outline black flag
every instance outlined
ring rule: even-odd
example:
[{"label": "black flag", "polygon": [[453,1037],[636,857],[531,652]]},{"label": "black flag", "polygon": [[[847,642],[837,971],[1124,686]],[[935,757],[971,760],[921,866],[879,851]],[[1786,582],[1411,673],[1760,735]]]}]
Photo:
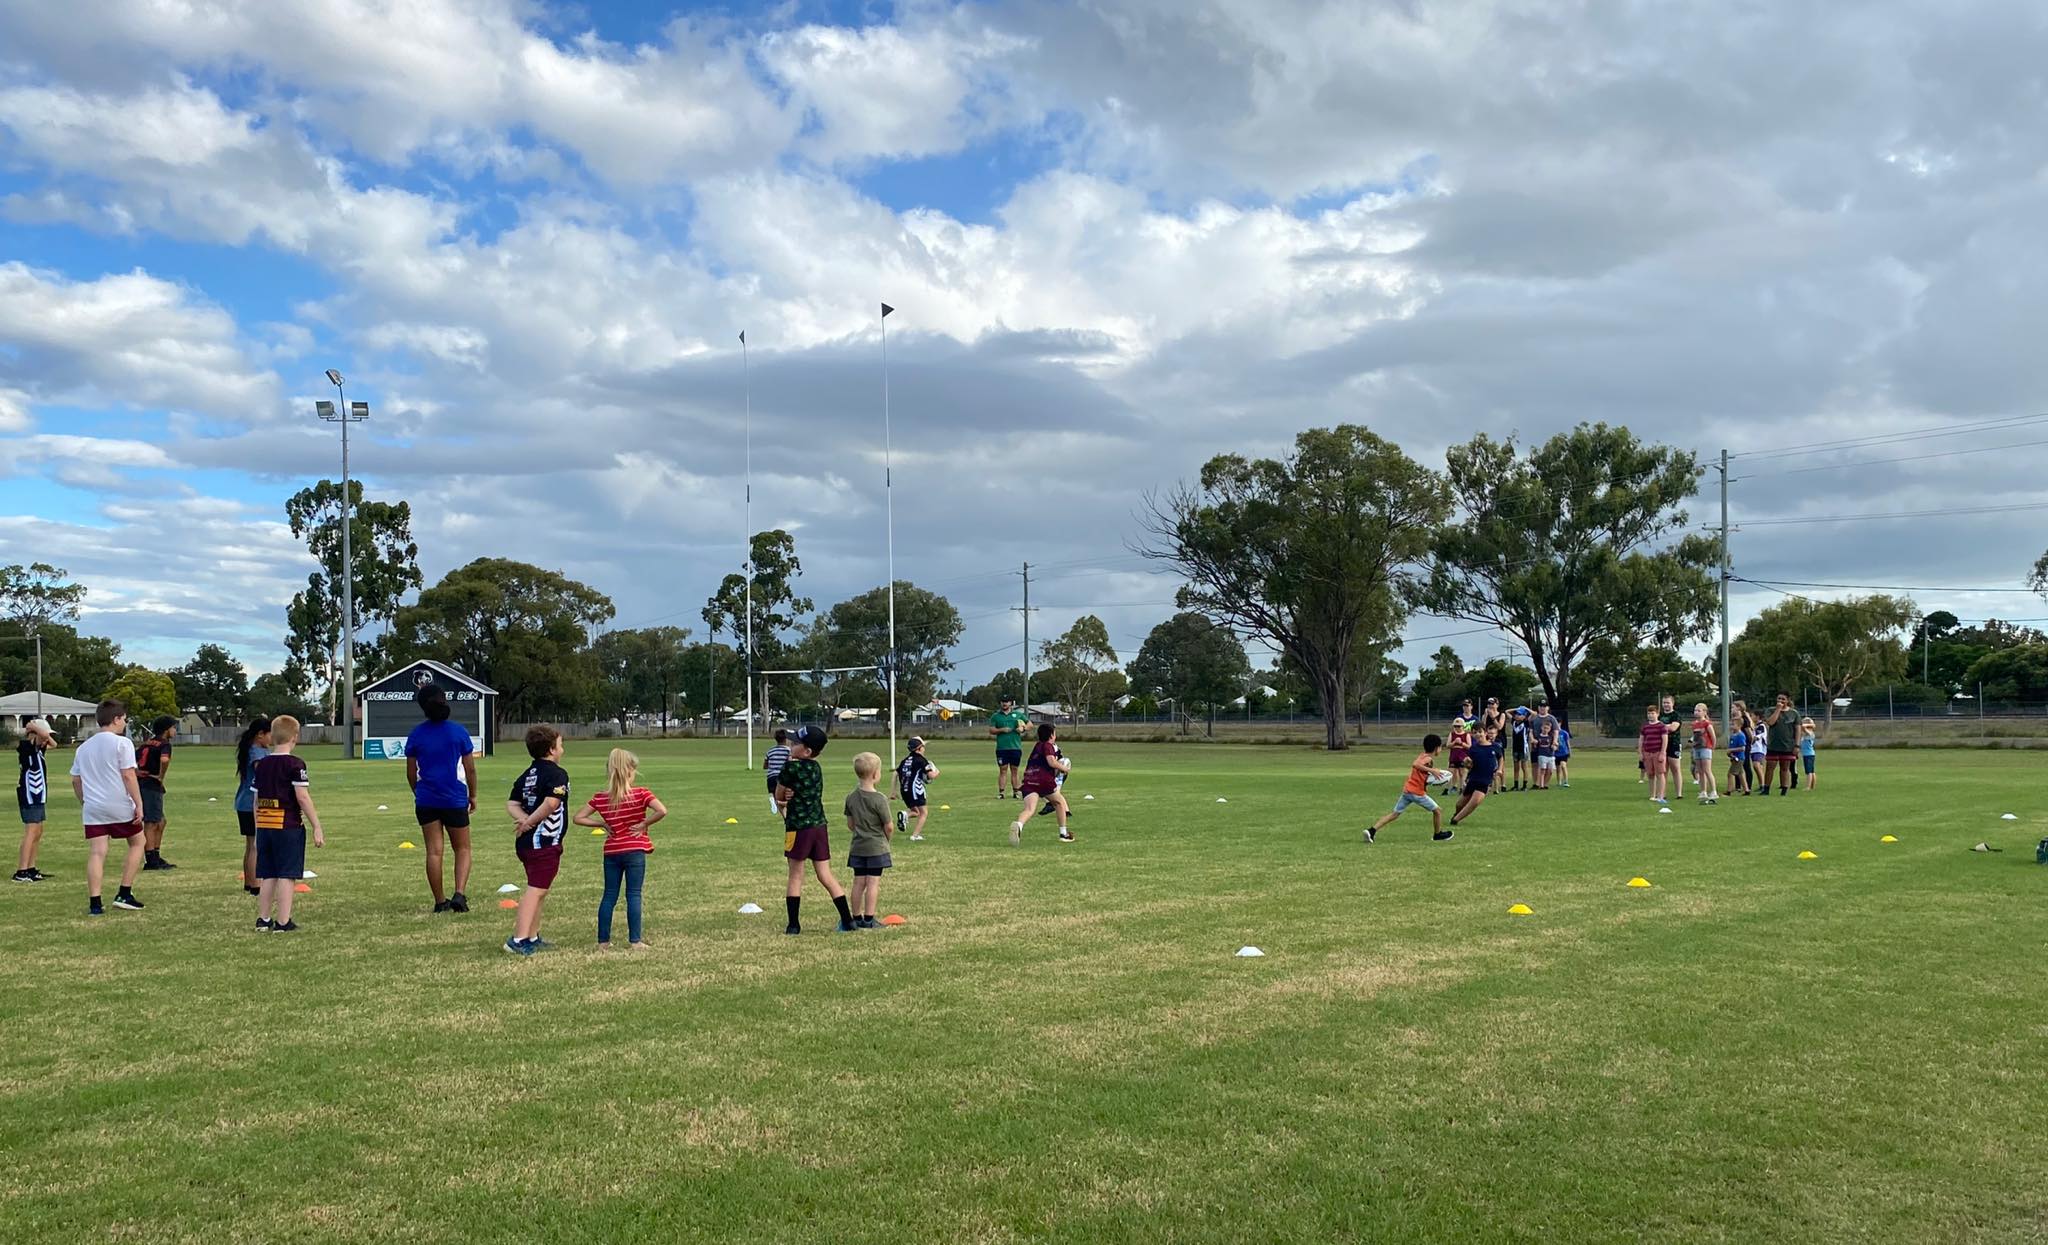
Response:
[{"label": "black flag", "polygon": [[885,318],[896,309],[886,303],[881,303],[881,317]]},{"label": "black flag", "polygon": [[743,345],[746,340],[744,331],[739,332],[739,340]]}]

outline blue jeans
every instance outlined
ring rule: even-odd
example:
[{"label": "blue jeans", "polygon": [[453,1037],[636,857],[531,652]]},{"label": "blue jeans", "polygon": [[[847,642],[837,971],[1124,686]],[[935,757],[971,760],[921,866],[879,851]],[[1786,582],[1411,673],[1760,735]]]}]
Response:
[{"label": "blue jeans", "polygon": [[640,850],[604,855],[604,890],[598,913],[597,942],[610,942],[612,920],[623,880],[625,892],[630,942],[642,941],[642,887],[645,877],[647,853]]}]

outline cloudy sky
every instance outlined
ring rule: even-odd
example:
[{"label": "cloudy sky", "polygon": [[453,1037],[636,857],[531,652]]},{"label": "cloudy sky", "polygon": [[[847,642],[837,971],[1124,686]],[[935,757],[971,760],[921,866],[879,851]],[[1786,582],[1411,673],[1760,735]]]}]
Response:
[{"label": "cloudy sky", "polygon": [[[1709,454],[1807,447],[1945,426],[1944,436],[1738,463],[1736,569],[1758,580],[2007,589],[1916,594],[1965,617],[2048,614],[2015,587],[2046,541],[2038,505],[2048,410],[2048,9],[2032,3],[1681,3],[1208,0],[679,6],[669,0],[0,0],[0,562],[54,560],[92,586],[90,625],[154,665],[222,640],[261,670],[282,662],[282,606],[311,566],[282,523],[282,498],[339,466],[336,435],[311,415],[331,366],[375,409],[353,459],[375,496],[410,499],[429,580],[477,556],[512,556],[563,570],[614,595],[620,624],[689,624],[742,545],[742,328],[752,347],[755,526],[795,529],[809,593],[824,604],[883,581],[881,299],[899,308],[889,321],[899,575],[948,593],[968,618],[963,682],[1017,662],[1016,565],[1039,564],[1037,631],[1097,611],[1128,657],[1173,593],[1126,551],[1141,497],[1223,450],[1274,451],[1306,425],[1362,421],[1429,462],[1476,431],[1537,437],[1595,418]],[[1468,659],[1500,654],[1497,639],[1463,636]],[[1745,585],[1736,617],[1780,598]]]}]

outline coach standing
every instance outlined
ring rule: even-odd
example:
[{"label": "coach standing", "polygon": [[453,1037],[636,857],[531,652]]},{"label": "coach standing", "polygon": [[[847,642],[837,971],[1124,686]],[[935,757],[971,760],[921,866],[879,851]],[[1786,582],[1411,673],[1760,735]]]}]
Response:
[{"label": "coach standing", "polygon": [[[1006,794],[1021,798],[1019,770],[1023,757],[1021,733],[1022,727],[1028,723],[1028,714],[1016,712],[1014,697],[1004,696],[1001,701],[1001,709],[989,718],[989,731],[995,740],[996,758],[998,769],[998,799],[1005,798]],[[1008,781],[1007,793],[1005,786],[1006,776]]]}]

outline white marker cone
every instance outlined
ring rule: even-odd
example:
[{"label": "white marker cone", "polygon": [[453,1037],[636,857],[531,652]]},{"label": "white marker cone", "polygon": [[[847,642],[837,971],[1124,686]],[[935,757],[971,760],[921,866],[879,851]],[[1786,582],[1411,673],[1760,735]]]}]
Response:
[{"label": "white marker cone", "polygon": [[2001,820],[2013,821],[2018,819],[2015,814],[2008,812],[2001,815]]},{"label": "white marker cone", "polygon": [[515,884],[506,883],[498,888],[497,893],[502,894],[511,894],[519,891],[520,887]]},{"label": "white marker cone", "polygon": [[760,914],[763,910],[760,906],[752,902],[748,902],[740,906],[737,911],[741,914]]},{"label": "white marker cone", "polygon": [[1082,797],[1084,801],[1094,801],[1096,797],[1091,794],[1087,794]]},{"label": "white marker cone", "polygon": [[1264,957],[1265,953],[1255,946],[1247,945],[1239,949],[1234,955],[1239,958],[1259,958]]},{"label": "white marker cone", "polygon": [[1216,801],[1218,803],[1228,803],[1227,799],[1222,797],[1218,797]]},{"label": "white marker cone", "polygon": [[312,880],[317,878],[318,874],[311,870],[305,870],[302,874],[302,880]]},{"label": "white marker cone", "polygon": [[387,805],[379,804],[376,811],[383,812],[389,811],[389,806]]}]

